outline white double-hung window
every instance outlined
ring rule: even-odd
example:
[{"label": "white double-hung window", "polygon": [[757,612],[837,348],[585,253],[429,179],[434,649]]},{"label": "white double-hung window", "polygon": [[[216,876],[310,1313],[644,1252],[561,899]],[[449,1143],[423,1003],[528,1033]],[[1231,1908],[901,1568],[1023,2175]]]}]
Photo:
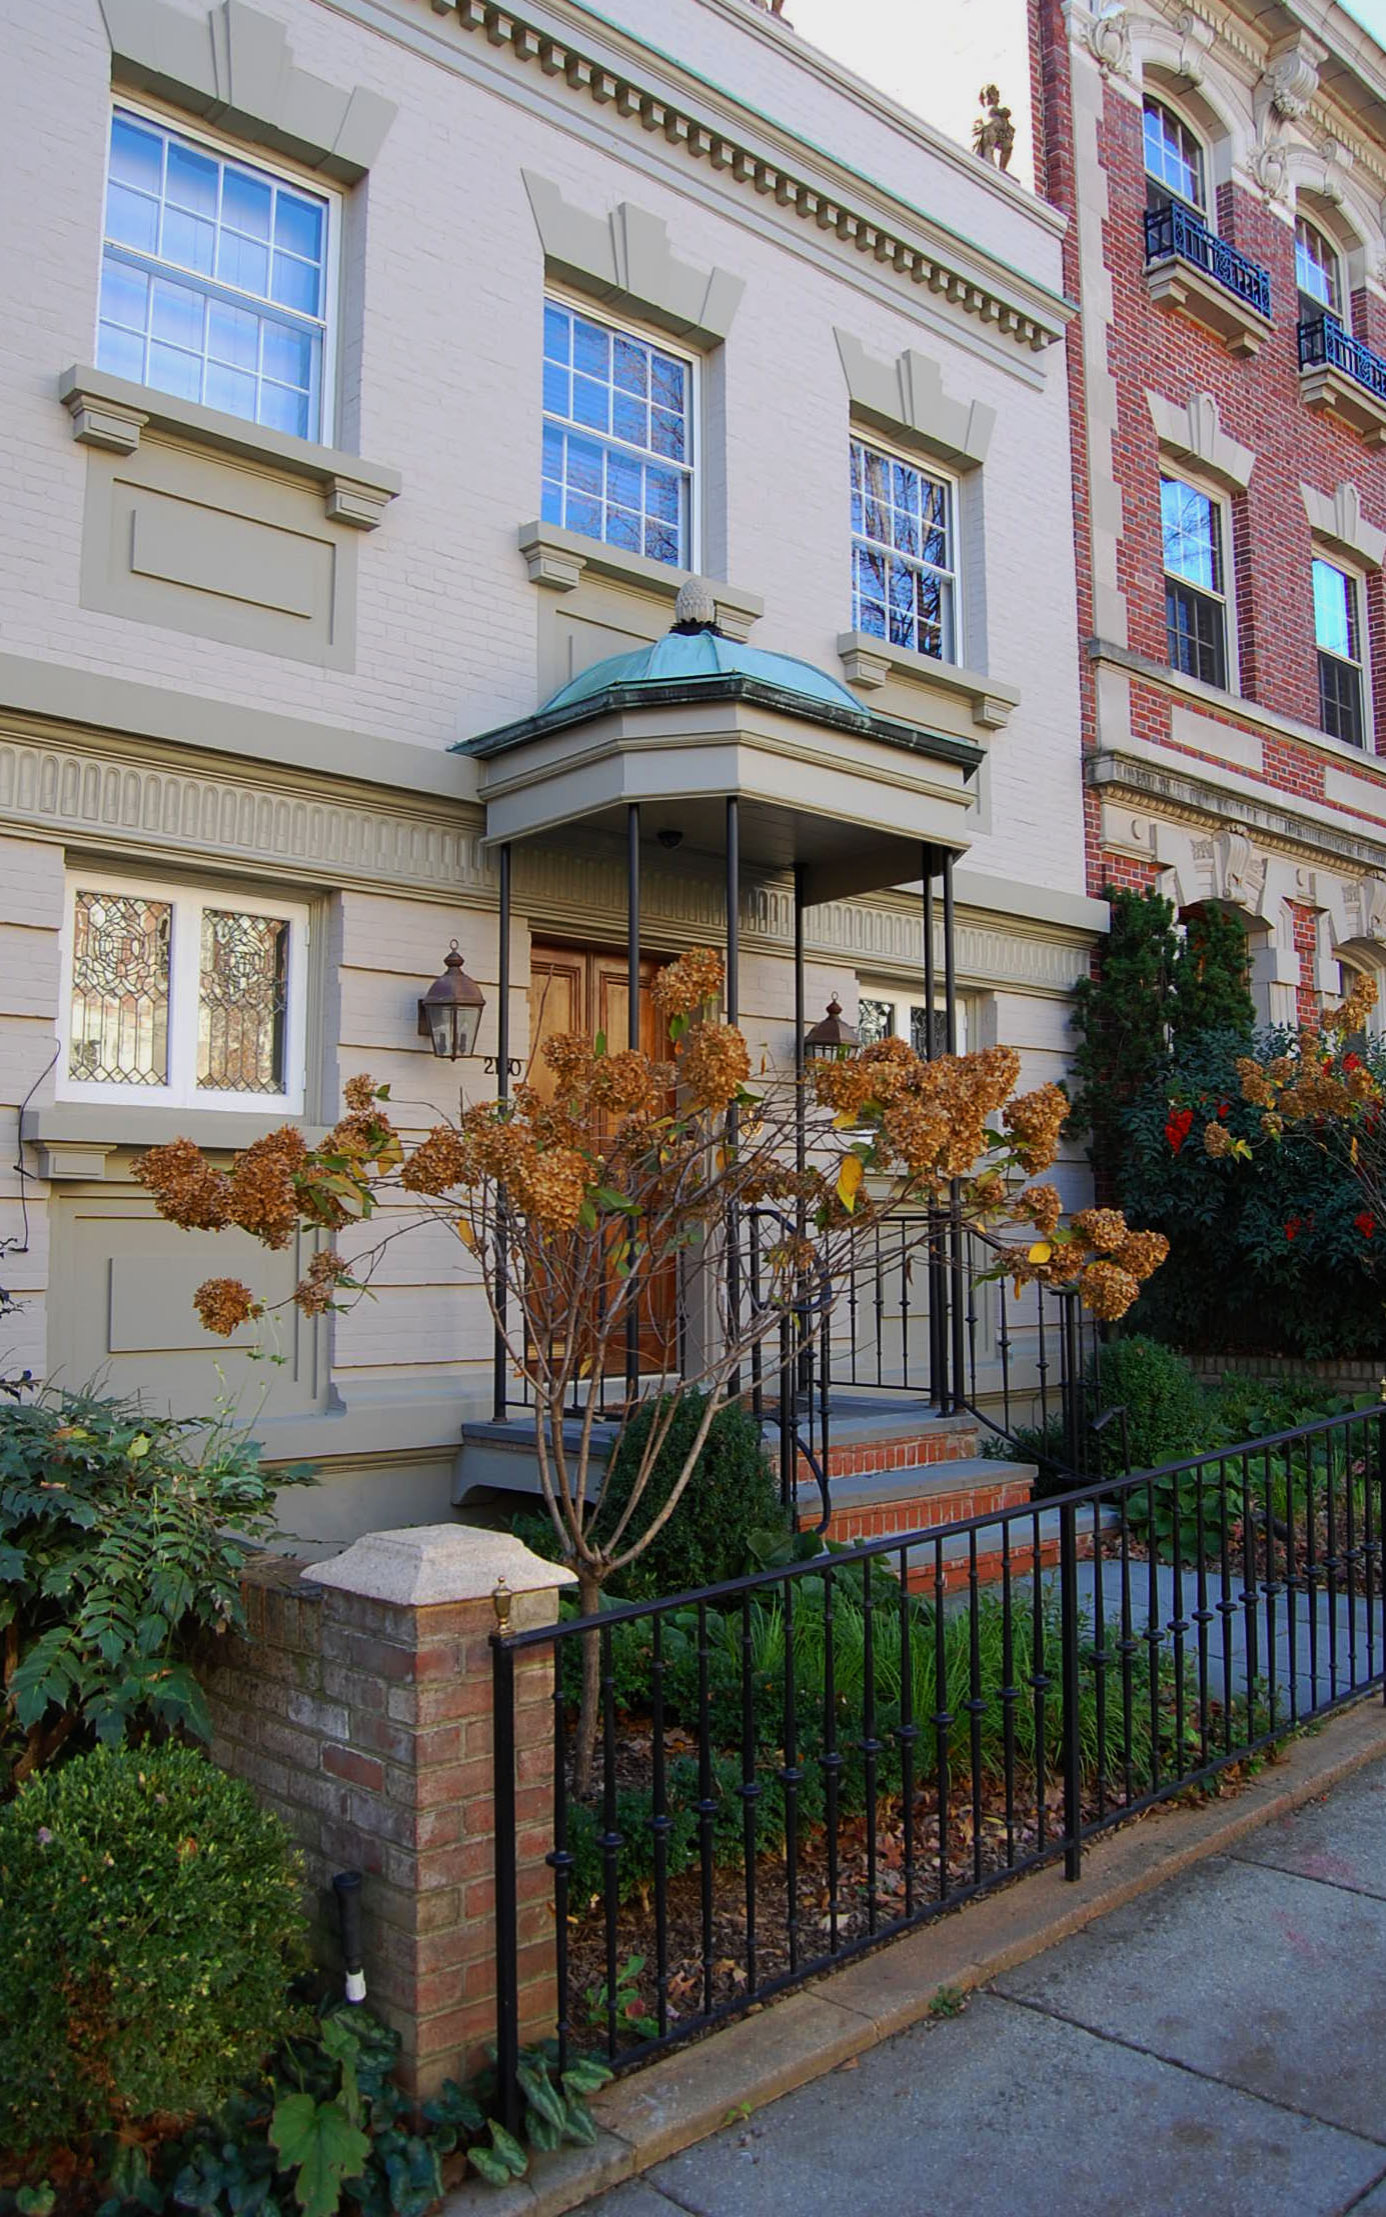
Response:
[{"label": "white double-hung window", "polygon": [[895,455],[858,437],[851,440],[852,629],[947,663],[958,661],[956,489],[948,477]]},{"label": "white double-hung window", "polygon": [[696,567],[695,360],[554,297],[544,308],[542,519],[659,563],[685,568]]},{"label": "white double-hung window", "polygon": [[97,351],[98,367],[119,376],[287,434],[327,443],[331,435],[334,200],[137,111],[118,108],[112,117]]},{"label": "white double-hung window", "polygon": [[125,879],[95,867],[69,875],[62,958],[65,1031],[59,1061],[59,1092],[63,1098],[156,1106],[275,1109],[297,1114],[303,1103],[308,914],[304,907],[227,890],[204,890]]}]

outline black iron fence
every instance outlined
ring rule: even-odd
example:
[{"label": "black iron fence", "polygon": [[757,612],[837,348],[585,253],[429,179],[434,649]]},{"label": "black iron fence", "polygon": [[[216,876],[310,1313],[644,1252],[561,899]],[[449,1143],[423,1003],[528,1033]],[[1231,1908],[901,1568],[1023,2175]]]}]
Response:
[{"label": "black iron fence", "polygon": [[1144,213],[1145,260],[1148,265],[1177,256],[1193,264],[1269,321],[1271,314],[1271,280],[1268,272],[1214,232],[1185,205],[1171,201],[1161,208]]},{"label": "black iron fence", "polygon": [[1298,354],[1301,368],[1333,367],[1350,377],[1379,400],[1386,401],[1386,359],[1349,333],[1334,315],[1326,313],[1300,323],[1298,327]]},{"label": "black iron fence", "polygon": [[[1212,1780],[1309,1720],[1383,1683],[1382,1549],[1386,1408],[1373,1408],[1136,1475],[1113,1472],[1083,1490],[768,1570],[702,1591],[494,1639],[499,2036],[501,2078],[514,2098],[520,2037],[515,1672],[519,1657],[551,1649],[552,1766],[542,1819],[526,1772],[525,1835],[542,1821],[548,1879],[556,2002],[548,2024],[562,2061],[595,2050],[621,2070],[886,1939],[1058,1858],[1077,1880],[1085,1841],[1160,1800]],[[597,1643],[597,1702],[584,1745],[581,1693],[584,1649]]]}]

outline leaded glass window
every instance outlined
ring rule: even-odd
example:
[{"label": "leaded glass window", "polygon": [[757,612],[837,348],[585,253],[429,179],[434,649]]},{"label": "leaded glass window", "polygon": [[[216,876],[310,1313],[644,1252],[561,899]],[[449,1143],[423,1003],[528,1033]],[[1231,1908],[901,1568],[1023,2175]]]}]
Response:
[{"label": "leaded glass window", "polygon": [[[947,1053],[947,1024],[945,1007],[936,1003],[931,1013],[923,1001],[898,1000],[866,991],[860,996],[856,1026],[862,1045],[877,1044],[889,1037],[904,1038],[922,1059],[936,1059]],[[966,1002],[960,997],[956,1009],[958,1052],[966,1051],[968,1021]]]},{"label": "leaded glass window", "polygon": [[68,1072],[72,1081],[144,1088],[167,1085],[172,907],[167,901],[79,888],[75,896]]},{"label": "leaded glass window", "polygon": [[893,1004],[884,1000],[864,996],[860,999],[857,1028],[862,1045],[876,1045],[894,1034],[895,1027],[895,1009]]},{"label": "leaded glass window", "polygon": [[308,920],[302,907],[248,896],[232,900],[183,887],[146,886],[117,879],[73,878],[65,946],[65,1002],[69,1014],[59,1090],[66,1099],[140,1099],[151,1105],[301,1108],[304,1079],[304,997]]},{"label": "leaded glass window", "polygon": [[201,930],[197,1079],[199,1091],[280,1094],[284,1089],[284,1027],[287,991],[288,924],[282,918],[208,908],[202,911]]},{"label": "leaded glass window", "polygon": [[946,662],[956,661],[956,564],[953,489],[949,481],[854,438],[851,444],[852,626],[856,630]]},{"label": "leaded glass window", "polygon": [[544,308],[542,519],[656,561],[684,568],[692,566],[694,466],[693,362],[552,299]]},{"label": "leaded glass window", "polygon": [[97,351],[98,367],[118,376],[298,437],[319,440],[329,435],[326,362],[330,336],[330,203],[325,197],[293,186],[273,172],[233,158],[138,114],[119,109],[112,118]]}]

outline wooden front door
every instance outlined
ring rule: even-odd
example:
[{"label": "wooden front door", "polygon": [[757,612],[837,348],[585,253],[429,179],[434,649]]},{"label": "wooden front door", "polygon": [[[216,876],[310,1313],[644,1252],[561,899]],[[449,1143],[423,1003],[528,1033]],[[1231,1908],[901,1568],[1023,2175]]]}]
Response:
[{"label": "wooden front door", "polygon": [[[540,1051],[547,1038],[574,1031],[594,1040],[601,1034],[612,1053],[628,1045],[629,977],[625,955],[608,950],[559,947],[535,943],[531,950],[529,1002],[532,1061],[527,1078],[543,1099],[552,1099],[556,1081]],[[640,1364],[643,1372],[677,1370],[677,1265],[672,1257],[647,1277],[640,1298]],[[648,956],[641,961],[639,987],[639,1035],[642,1052],[657,1058],[660,1051],[658,1019],[650,987],[661,964]]]}]

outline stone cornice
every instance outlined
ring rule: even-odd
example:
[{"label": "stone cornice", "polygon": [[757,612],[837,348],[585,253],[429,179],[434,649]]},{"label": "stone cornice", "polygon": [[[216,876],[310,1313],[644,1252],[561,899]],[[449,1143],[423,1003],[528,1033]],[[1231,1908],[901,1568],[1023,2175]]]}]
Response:
[{"label": "stone cornice", "polygon": [[1211,826],[1232,827],[1254,834],[1263,845],[1340,869],[1348,862],[1376,872],[1386,868],[1386,828],[1375,838],[1349,828],[1351,819],[1307,802],[1300,809],[1281,804],[1283,798],[1271,787],[1259,788],[1254,798],[1243,780],[1235,788],[1199,775],[1184,763],[1150,758],[1163,750],[1127,750],[1121,746],[1096,750],[1085,761],[1085,783],[1106,797],[1128,796],[1162,816],[1206,830]]},{"label": "stone cornice", "polygon": [[[755,193],[951,304],[1020,347],[1038,352],[1057,341],[1074,311],[1060,295],[962,237],[871,180],[801,140],[613,25],[603,23],[601,37],[613,60],[596,51],[596,25],[588,36],[570,36],[559,13],[536,5],[523,14],[490,0],[426,0],[434,17],[448,16],[473,35],[617,118],[627,119],[745,191]],[[648,82],[654,62],[676,90],[657,90]]]}]

